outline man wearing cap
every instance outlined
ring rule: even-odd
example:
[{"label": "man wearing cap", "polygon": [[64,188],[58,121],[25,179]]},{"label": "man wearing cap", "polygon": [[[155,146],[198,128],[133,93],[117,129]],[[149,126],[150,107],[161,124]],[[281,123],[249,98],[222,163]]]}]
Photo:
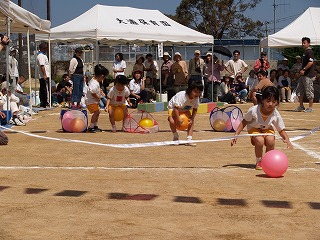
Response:
[{"label": "man wearing cap", "polygon": [[230,75],[230,82],[232,82],[235,77],[239,74],[243,75],[244,72],[248,69],[248,65],[242,60],[239,58],[240,54],[241,53],[237,50],[233,51],[233,59],[230,60],[225,63],[225,69]]},{"label": "man wearing cap", "polygon": [[291,69],[290,68],[290,72],[294,72],[292,73],[299,72],[302,68],[302,60],[300,56],[296,56],[295,59],[296,59],[296,63],[294,64],[293,65]]},{"label": "man wearing cap", "polygon": [[48,98],[49,92],[48,94],[49,88],[49,83],[51,74],[50,71],[50,67],[47,55],[48,45],[47,43],[41,43],[39,46],[39,50],[37,57],[38,64],[40,69],[39,70],[39,78],[40,86],[39,93],[40,103],[40,107],[46,108],[47,105],[49,105]]},{"label": "man wearing cap", "polygon": [[84,66],[82,58],[83,49],[79,47],[75,49],[75,53],[73,57],[70,62],[69,69],[69,74],[71,75],[71,79],[73,84],[73,89],[71,97],[71,107],[74,108],[81,108],[81,104],[80,104],[83,93],[84,75]]},{"label": "man wearing cap", "polygon": [[256,60],[254,65],[254,69],[256,73],[262,70],[263,71],[267,72],[267,68],[268,69],[270,68],[270,64],[268,60],[266,52],[263,51],[262,53],[261,51],[260,58]]},{"label": "man wearing cap", "polygon": [[11,48],[10,54],[8,59],[9,65],[9,74],[10,78],[9,83],[10,81],[10,88],[13,92],[16,87],[17,82],[19,77],[18,64],[18,60],[17,62],[16,56],[17,50],[15,48]]},{"label": "man wearing cap", "polygon": [[199,57],[201,53],[200,50],[195,50],[194,54],[194,58],[189,61],[189,82],[192,81],[203,81],[203,77],[205,72],[205,63],[203,59]]},{"label": "man wearing cap", "polygon": [[170,80],[172,78],[170,70],[173,63],[171,59],[171,57],[169,53],[168,52],[164,52],[163,55],[163,62],[161,66],[161,79],[162,83],[165,88],[169,85],[171,85]]}]

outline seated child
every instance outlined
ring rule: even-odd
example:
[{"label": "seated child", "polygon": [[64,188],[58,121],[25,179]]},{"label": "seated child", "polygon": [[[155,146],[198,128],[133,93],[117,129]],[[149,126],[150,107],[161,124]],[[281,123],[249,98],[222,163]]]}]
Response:
[{"label": "seated child", "polygon": [[280,90],[282,102],[291,102],[291,80],[289,76],[289,70],[284,70],[283,73],[283,75],[279,77],[278,84],[278,85],[280,88]]},{"label": "seated child", "polygon": [[88,85],[88,89],[86,97],[86,102],[87,108],[91,114],[92,113],[93,113],[90,125],[88,129],[89,132],[93,133],[102,131],[98,126],[98,122],[100,111],[99,103],[100,99],[100,82],[102,82],[104,78],[108,75],[108,71],[105,67],[100,64],[99,64],[95,66],[94,71],[94,77],[89,81]]},{"label": "seated child", "polygon": [[[268,86],[263,89],[261,101],[258,105],[255,105],[248,110],[238,128],[235,133],[235,136],[239,135],[246,125],[249,134],[274,134],[276,129],[282,138],[284,143],[287,143],[287,148],[292,150],[292,145],[285,130],[285,126],[282,118],[276,107],[278,106],[279,102],[279,90],[274,86]],[[251,144],[255,147],[256,165],[256,169],[261,171],[261,161],[263,153],[263,146],[266,146],[266,152],[275,149],[275,135],[259,135],[257,136],[251,136]],[[231,142],[231,147],[237,142],[235,137]]]},{"label": "seated child", "polygon": [[109,119],[112,126],[112,132],[116,132],[117,131],[115,123],[114,111],[115,107],[120,107],[123,109],[124,113],[124,118],[126,118],[128,114],[128,111],[125,102],[126,102],[126,100],[130,107],[132,104],[129,99],[130,92],[127,86],[126,86],[128,81],[126,77],[123,75],[118,75],[115,80],[115,86],[112,87],[109,92],[107,96],[107,101],[105,109],[105,111],[109,113]]},{"label": "seated child", "polygon": [[[6,95],[7,93],[7,89],[3,84],[2,87],[0,94],[0,110],[4,110],[6,111],[8,110],[7,105],[9,105],[9,110],[11,111],[12,115],[11,120],[10,118],[9,124],[13,124],[19,126],[24,126],[25,124],[25,122],[23,120],[23,116],[21,115],[17,104],[19,103],[20,99],[13,94],[12,94],[10,89],[8,89],[8,96]],[[8,98],[9,102],[8,104],[7,100]]]},{"label": "seated child", "polygon": [[[180,118],[180,113],[189,112],[192,108],[192,113],[190,118],[188,127],[187,132],[187,140],[191,141],[193,133],[194,121],[200,102],[199,98],[203,90],[203,84],[199,81],[191,81],[188,86],[188,88],[184,91],[179,91],[176,95],[172,97],[168,104],[169,114],[168,119],[173,136],[173,141],[179,141],[179,136],[177,130],[177,126],[180,127],[182,122]],[[195,144],[191,142],[185,145],[191,146],[195,146]]]}]

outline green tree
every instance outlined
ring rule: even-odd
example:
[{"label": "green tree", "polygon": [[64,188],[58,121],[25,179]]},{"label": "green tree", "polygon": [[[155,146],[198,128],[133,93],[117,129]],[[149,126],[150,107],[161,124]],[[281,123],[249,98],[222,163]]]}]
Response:
[{"label": "green tree", "polygon": [[245,11],[255,8],[257,4],[261,2],[261,0],[209,0],[182,0],[176,11],[176,15],[171,17],[172,19],[184,25],[206,34],[212,35],[217,39],[222,39],[223,35],[227,33],[229,38],[236,38],[242,35],[258,37],[259,38],[263,36],[263,28],[262,30],[263,23],[260,21],[255,21],[250,18],[245,16]]},{"label": "green tree", "polygon": [[[300,56],[302,57],[304,51],[302,47],[292,47],[290,48],[284,48],[282,51],[282,55],[288,59],[289,61],[289,66],[292,66],[295,62],[295,58],[296,56]],[[320,46],[310,46],[313,48],[314,54],[315,59],[318,61],[320,60]]]}]

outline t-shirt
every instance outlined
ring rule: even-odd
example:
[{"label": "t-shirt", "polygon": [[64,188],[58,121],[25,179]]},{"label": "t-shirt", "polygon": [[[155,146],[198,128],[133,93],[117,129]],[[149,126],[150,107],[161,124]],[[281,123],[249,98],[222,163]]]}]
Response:
[{"label": "t-shirt", "polygon": [[236,74],[241,72],[242,71],[242,67],[243,68],[249,67],[248,66],[243,60],[239,59],[236,61],[235,61],[232,59],[228,61],[225,65],[225,67],[230,67],[231,71],[234,73],[236,73],[230,76],[231,78],[235,78],[235,75]]},{"label": "t-shirt", "polygon": [[67,87],[72,87],[72,83],[71,85],[69,81],[65,81],[63,80],[58,84],[57,88],[57,92],[60,92],[63,87],[64,89],[67,85]]},{"label": "t-shirt", "polygon": [[249,131],[254,128],[265,130],[269,129],[276,130],[279,132],[284,129],[285,129],[285,126],[282,118],[280,114],[277,109],[273,109],[275,110],[268,116],[266,120],[263,119],[261,111],[261,105],[256,105],[250,108],[249,108],[248,112],[244,115],[244,119],[248,122],[247,126],[247,130]]},{"label": "t-shirt", "polygon": [[280,76],[278,82],[278,86],[283,87],[291,87],[291,79],[289,77],[285,78],[284,76]]},{"label": "t-shirt", "polygon": [[[314,62],[314,55],[313,51],[311,47],[310,47],[305,50],[305,51],[302,58],[302,68],[303,68],[310,62]],[[314,63],[310,68],[306,69],[305,73],[304,71],[304,76],[308,76],[309,78],[313,78],[315,76],[314,67]]]},{"label": "t-shirt", "polygon": [[86,105],[94,104],[99,102],[100,101],[93,97],[93,94],[98,94],[96,95],[100,96],[100,85],[98,81],[95,79],[93,78],[89,81],[88,86],[88,91],[86,97]]},{"label": "t-shirt", "polygon": [[[114,69],[118,70],[122,69],[121,68],[125,70],[126,68],[126,63],[123,59],[122,61],[118,62],[120,61],[115,61],[113,67]],[[125,75],[124,71],[122,72],[117,72],[115,76],[121,75]]]},{"label": "t-shirt", "polygon": [[[43,66],[44,66],[47,78],[48,76],[49,78],[51,74],[50,73],[50,69],[49,62],[47,57],[44,53],[40,52],[39,51],[37,58],[38,63],[40,67]],[[44,78],[43,74],[40,68],[39,72],[39,76],[40,78]]]},{"label": "t-shirt", "polygon": [[110,90],[107,96],[110,100],[110,105],[122,105],[124,104],[127,97],[129,97],[130,93],[129,88],[125,86],[124,90],[122,91],[121,92],[116,89],[116,86],[113,86]]},{"label": "t-shirt", "polygon": [[130,91],[133,91],[134,93],[139,94],[141,91],[141,81],[137,82],[135,81],[137,80],[133,79],[129,82],[129,87]]},{"label": "t-shirt", "polygon": [[199,106],[200,102],[199,97],[192,99],[190,99],[188,95],[187,96],[186,91],[180,91],[175,96],[174,95],[170,101],[169,100],[168,107],[169,109],[178,108],[179,112],[186,112],[194,108],[197,109]]},{"label": "t-shirt", "polygon": [[249,91],[251,91],[258,83],[258,79],[254,77],[255,78],[247,77],[245,85],[249,87]]}]

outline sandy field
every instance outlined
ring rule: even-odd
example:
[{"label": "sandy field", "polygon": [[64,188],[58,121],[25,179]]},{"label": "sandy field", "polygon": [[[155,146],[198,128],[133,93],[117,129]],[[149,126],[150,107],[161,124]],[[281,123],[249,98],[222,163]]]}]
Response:
[{"label": "sandy field", "polygon": [[[103,111],[100,117],[100,127],[106,131],[99,133],[62,133],[59,117],[60,109],[42,111],[25,126],[11,128],[16,131],[4,130],[10,139],[8,146],[1,146],[0,177],[0,239],[10,240],[21,239],[140,239],[152,240],[167,239],[268,240],[320,240],[320,145],[319,130],[311,134],[311,130],[319,127],[320,104],[315,104],[315,111],[311,113],[298,113],[291,111],[298,105],[293,103],[279,105],[280,114],[283,116],[289,137],[306,136],[294,142],[294,149],[289,151],[281,140],[276,140],[276,148],[286,153],[289,160],[289,168],[282,178],[269,178],[262,171],[254,170],[255,156],[248,137],[239,138],[236,146],[230,147],[230,141],[201,142],[195,147],[181,145],[177,146],[159,146],[140,148],[119,148],[111,147],[105,144],[126,144],[171,141],[172,137],[167,120],[167,112],[151,113],[160,125],[160,131],[152,134],[137,134],[122,132],[112,133],[107,114]],[[209,123],[209,114],[197,114],[195,125],[194,140],[206,140],[230,137],[234,133],[214,132]],[[245,113],[252,104],[238,105]],[[180,132],[180,139],[186,139],[186,132]]]}]

